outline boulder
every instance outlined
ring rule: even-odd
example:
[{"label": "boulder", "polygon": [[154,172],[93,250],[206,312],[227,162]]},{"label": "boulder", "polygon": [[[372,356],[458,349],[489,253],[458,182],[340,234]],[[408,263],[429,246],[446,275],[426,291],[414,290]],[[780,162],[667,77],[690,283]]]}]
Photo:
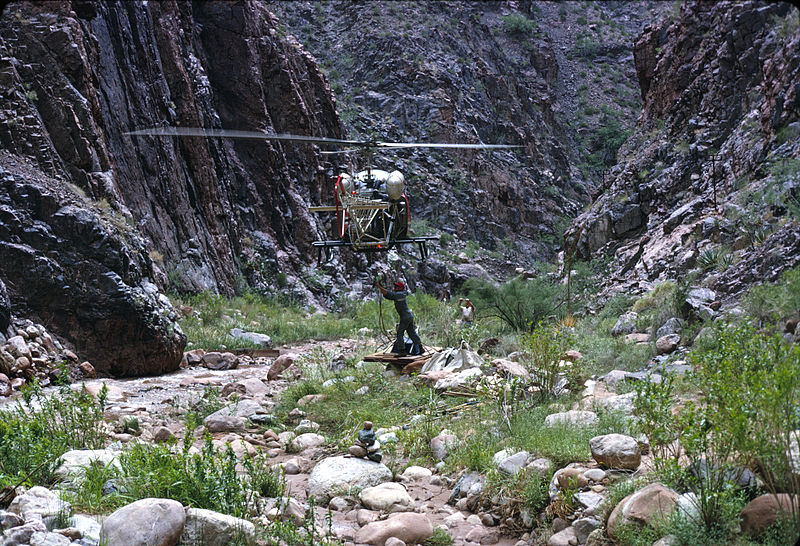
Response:
[{"label": "boulder", "polygon": [[[153,277],[153,263],[148,256],[146,240],[127,225],[124,215],[117,216],[120,222],[113,222],[96,207],[91,207],[71,191],[64,191],[64,184],[43,176],[7,172],[0,183],[0,208],[6,211],[2,220],[3,234],[0,238],[0,274],[14,308],[24,309],[32,316],[46,316],[48,330],[70,341],[82,359],[91,361],[99,373],[117,376],[161,375],[179,368],[187,338],[176,322],[178,315],[166,296],[148,279]],[[95,137],[85,133],[75,139],[87,142]],[[87,173],[83,171],[80,177],[87,184],[104,183],[86,179]],[[117,183],[108,179],[108,189]],[[86,147],[83,152],[97,155]]]},{"label": "boulder", "polygon": [[267,374],[267,379],[271,381],[277,379],[283,371],[292,366],[299,356],[293,352],[279,355],[272,364]]},{"label": "boulder", "polygon": [[255,528],[254,524],[246,520],[209,510],[188,507],[185,512],[186,516],[184,528],[180,538],[180,544],[187,545],[203,544],[205,546],[225,546],[232,543],[251,545],[255,543]]},{"label": "boulder", "polygon": [[87,450],[72,450],[65,453],[59,458],[61,463],[55,471],[55,475],[63,479],[70,479],[82,475],[87,467],[91,465],[99,465],[103,467],[112,464],[119,468],[119,451],[108,449]]},{"label": "boulder", "polygon": [[685,302],[681,308],[685,316],[692,314],[704,319],[710,319],[714,317],[716,313],[711,306],[715,301],[717,296],[715,291],[707,288],[694,288],[689,291]]},{"label": "boulder", "polygon": [[635,523],[643,525],[648,525],[667,518],[676,506],[678,494],[661,483],[653,483],[626,497],[614,508],[609,517],[606,525],[608,534],[611,538],[615,538],[615,531],[619,525]]},{"label": "boulder", "polygon": [[490,365],[496,368],[498,372],[507,377],[517,377],[526,379],[530,377],[530,373],[519,363],[506,359],[498,358],[491,361]]},{"label": "boulder", "polygon": [[683,320],[677,317],[672,317],[665,322],[656,332],[656,339],[669,335],[674,334],[681,334],[683,325]]},{"label": "boulder", "polygon": [[590,441],[590,447],[593,458],[599,463],[611,468],[637,470],[641,461],[641,454],[639,444],[636,439],[629,436],[618,434],[609,434],[594,437]]},{"label": "boulder", "polygon": [[579,466],[575,466],[573,467],[566,467],[557,471],[553,476],[553,480],[557,485],[559,490],[573,490],[585,488],[590,484],[584,473],[586,469]]},{"label": "boulder", "polygon": [[506,474],[515,475],[519,473],[526,465],[530,456],[530,453],[526,451],[521,451],[521,452],[514,454],[503,459],[498,465],[498,470]]},{"label": "boulder", "polygon": [[25,493],[14,498],[8,507],[8,511],[23,517],[23,519],[27,520],[33,517],[47,517],[70,512],[70,504],[59,499],[57,493],[51,491],[44,487],[38,486],[34,486]]},{"label": "boulder", "polygon": [[578,544],[575,531],[571,526],[551,535],[547,542],[547,546],[574,546]]},{"label": "boulder", "polygon": [[228,416],[235,416],[247,419],[256,414],[263,414],[267,413],[264,407],[256,401],[248,399],[244,399],[227,406],[209,415],[206,420],[211,417]]},{"label": "boulder", "polygon": [[318,504],[326,504],[333,496],[350,494],[354,489],[362,489],[392,480],[392,471],[382,464],[363,459],[338,456],[324,459],[316,465],[310,474],[308,492],[309,496],[314,496]]},{"label": "boulder", "polygon": [[484,375],[480,368],[475,367],[462,370],[457,372],[451,373],[444,377],[436,381],[433,388],[439,391],[444,391],[456,389],[474,384]]},{"label": "boulder", "polygon": [[403,479],[407,481],[417,481],[426,479],[432,477],[432,471],[424,467],[418,466],[411,466],[406,468],[402,475]]},{"label": "boulder", "polygon": [[291,441],[290,446],[292,451],[298,452],[325,444],[326,440],[323,436],[316,433],[309,432],[301,434],[296,437]]},{"label": "boulder", "polygon": [[248,396],[255,397],[269,392],[269,388],[262,380],[255,378],[246,378],[234,383],[230,383],[223,388],[223,396],[225,396],[225,389],[228,388],[235,392],[239,392],[241,389],[241,394]]},{"label": "boulder", "polygon": [[597,425],[599,421],[598,416],[593,412],[589,411],[569,410],[571,411],[552,414],[545,417],[545,425],[549,427],[564,425],[585,427],[589,427]]},{"label": "boulder", "polygon": [[638,318],[638,314],[631,311],[620,316],[611,330],[611,335],[616,336],[626,334],[630,334],[636,332],[636,322]]},{"label": "boulder", "polygon": [[228,370],[237,368],[239,363],[239,359],[236,355],[232,353],[209,352],[204,354],[201,361],[201,365],[212,370]]},{"label": "boulder", "polygon": [[126,545],[127,546],[169,546],[177,544],[184,528],[186,516],[183,506],[179,502],[169,499],[147,498],[136,501],[117,510],[107,517],[101,527],[101,543]]},{"label": "boulder", "polygon": [[243,430],[245,422],[243,418],[231,415],[219,415],[214,414],[207,416],[204,420],[204,424],[207,430],[212,433],[219,432],[229,432]]},{"label": "boulder", "polygon": [[232,328],[229,333],[232,337],[243,341],[254,346],[261,348],[270,348],[272,344],[271,337],[265,334],[245,331],[239,328]]},{"label": "boulder", "polygon": [[782,516],[787,517],[792,517],[793,508],[797,507],[800,500],[796,499],[793,500],[791,495],[782,493],[776,495],[770,494],[765,494],[755,498],[747,504],[741,513],[742,525],[742,532],[746,534],[758,536]]},{"label": "boulder", "polygon": [[377,546],[384,546],[390,537],[394,537],[409,545],[414,544],[421,544],[433,535],[433,526],[429,518],[423,514],[405,512],[390,516],[387,520],[369,523],[363,527],[356,533],[355,542]]},{"label": "boulder", "polygon": [[386,482],[373,487],[365,488],[359,495],[359,499],[364,506],[368,509],[388,513],[413,511],[415,506],[414,501],[408,493],[406,489],[402,484],[394,482]]},{"label": "boulder", "polygon": [[678,346],[680,342],[680,334],[670,334],[661,337],[657,339],[656,343],[656,347],[658,354],[667,354],[673,352]]},{"label": "boulder", "polygon": [[593,517],[586,517],[575,520],[572,525],[578,544],[586,544],[589,535],[596,529],[600,527],[601,522]]},{"label": "boulder", "polygon": [[431,439],[430,446],[434,456],[438,460],[442,461],[447,458],[451,450],[459,444],[459,440],[457,436],[450,434],[440,434]]},{"label": "boulder", "polygon": [[607,411],[614,411],[629,415],[633,414],[635,406],[636,392],[632,391],[621,395],[616,395],[604,397],[598,397],[593,399],[594,404]]}]

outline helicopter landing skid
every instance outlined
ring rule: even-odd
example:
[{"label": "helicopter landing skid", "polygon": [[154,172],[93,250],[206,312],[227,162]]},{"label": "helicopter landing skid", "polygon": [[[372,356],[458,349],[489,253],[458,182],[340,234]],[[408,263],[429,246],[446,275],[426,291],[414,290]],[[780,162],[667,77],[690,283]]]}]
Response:
[{"label": "helicopter landing skid", "polygon": [[[420,252],[420,259],[424,260],[429,256],[428,241],[439,241],[439,236],[422,236],[420,237],[411,237],[393,240],[387,245],[372,245],[368,246],[360,245],[354,250],[361,252],[382,252],[387,251],[397,245],[413,244],[417,244]],[[339,240],[323,240],[321,241],[313,241],[312,246],[316,247],[318,251],[318,264],[323,263],[323,252],[325,257],[325,262],[330,261],[333,255],[333,248],[338,247],[356,247],[352,242]]]}]

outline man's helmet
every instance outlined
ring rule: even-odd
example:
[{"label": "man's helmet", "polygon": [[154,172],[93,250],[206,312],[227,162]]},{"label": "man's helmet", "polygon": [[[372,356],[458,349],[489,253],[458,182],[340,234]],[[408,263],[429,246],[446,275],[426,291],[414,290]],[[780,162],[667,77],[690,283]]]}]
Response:
[{"label": "man's helmet", "polygon": [[405,288],[406,288],[404,283],[400,281],[397,281],[394,286],[396,290],[405,290]]}]

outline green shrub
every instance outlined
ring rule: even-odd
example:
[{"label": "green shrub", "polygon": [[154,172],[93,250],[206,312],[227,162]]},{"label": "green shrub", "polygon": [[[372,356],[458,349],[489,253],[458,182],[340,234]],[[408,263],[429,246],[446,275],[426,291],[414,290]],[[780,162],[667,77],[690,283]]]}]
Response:
[{"label": "green shrub", "polygon": [[530,385],[536,390],[535,395],[543,400],[557,396],[554,390],[560,378],[561,367],[560,363],[565,353],[571,346],[573,342],[572,336],[564,329],[556,326],[539,323],[531,332],[522,337],[522,341],[526,358],[527,367],[530,374]]},{"label": "green shrub", "polygon": [[23,388],[22,398],[9,408],[0,411],[0,485],[35,484],[50,485],[55,482],[54,470],[59,466],[59,456],[72,449],[98,449],[103,447],[105,436],[102,417],[107,393],[104,385],[96,401],[84,388],[72,390],[67,386],[60,387],[57,393],[49,396],[43,393],[36,381]]},{"label": "green shrub", "polygon": [[527,280],[516,278],[498,287],[482,279],[470,279],[464,284],[464,289],[475,306],[479,317],[497,317],[516,331],[528,331],[541,321],[553,317],[564,316],[566,296],[565,287],[543,276]]},{"label": "green shrub", "polygon": [[[796,440],[792,434],[800,424],[797,409],[800,405],[800,348],[786,343],[780,335],[761,335],[749,322],[738,325],[715,324],[712,334],[688,356],[695,370],[688,378],[700,395],[698,400],[688,400],[675,415],[671,409],[675,401],[673,381],[668,380],[659,385],[645,385],[640,390],[636,406],[644,431],[650,436],[659,471],[676,483],[682,482],[697,493],[699,517],[695,523],[705,535],[725,541],[736,531],[733,516],[743,505],[743,499],[732,485],[743,467],[760,467],[767,488],[773,493],[779,491],[800,492],[800,482],[793,478],[792,445]],[[710,470],[692,475],[681,468],[682,457],[695,465],[704,465]]]},{"label": "green shrub", "polygon": [[510,34],[524,35],[531,34],[537,31],[539,25],[533,20],[529,19],[523,15],[519,14],[512,14],[500,17],[503,23],[504,31]]},{"label": "green shrub", "polygon": [[423,544],[423,546],[450,546],[454,543],[453,539],[448,532],[438,527],[434,529],[432,537],[426,540]]}]

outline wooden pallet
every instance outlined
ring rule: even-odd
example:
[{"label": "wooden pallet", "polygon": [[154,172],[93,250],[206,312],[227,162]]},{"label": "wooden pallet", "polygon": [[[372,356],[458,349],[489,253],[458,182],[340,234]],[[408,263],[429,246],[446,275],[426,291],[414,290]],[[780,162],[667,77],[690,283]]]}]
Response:
[{"label": "wooden pallet", "polygon": [[432,355],[434,353],[428,353],[421,355],[409,355],[403,356],[392,353],[374,353],[364,357],[363,360],[367,362],[386,362],[388,367],[400,369],[401,373],[406,374],[419,371],[422,367]]},{"label": "wooden pallet", "polygon": [[256,358],[263,357],[274,358],[280,356],[280,351],[276,349],[253,349],[246,348],[242,349],[235,349],[230,352],[239,356],[247,356],[251,358]]}]

